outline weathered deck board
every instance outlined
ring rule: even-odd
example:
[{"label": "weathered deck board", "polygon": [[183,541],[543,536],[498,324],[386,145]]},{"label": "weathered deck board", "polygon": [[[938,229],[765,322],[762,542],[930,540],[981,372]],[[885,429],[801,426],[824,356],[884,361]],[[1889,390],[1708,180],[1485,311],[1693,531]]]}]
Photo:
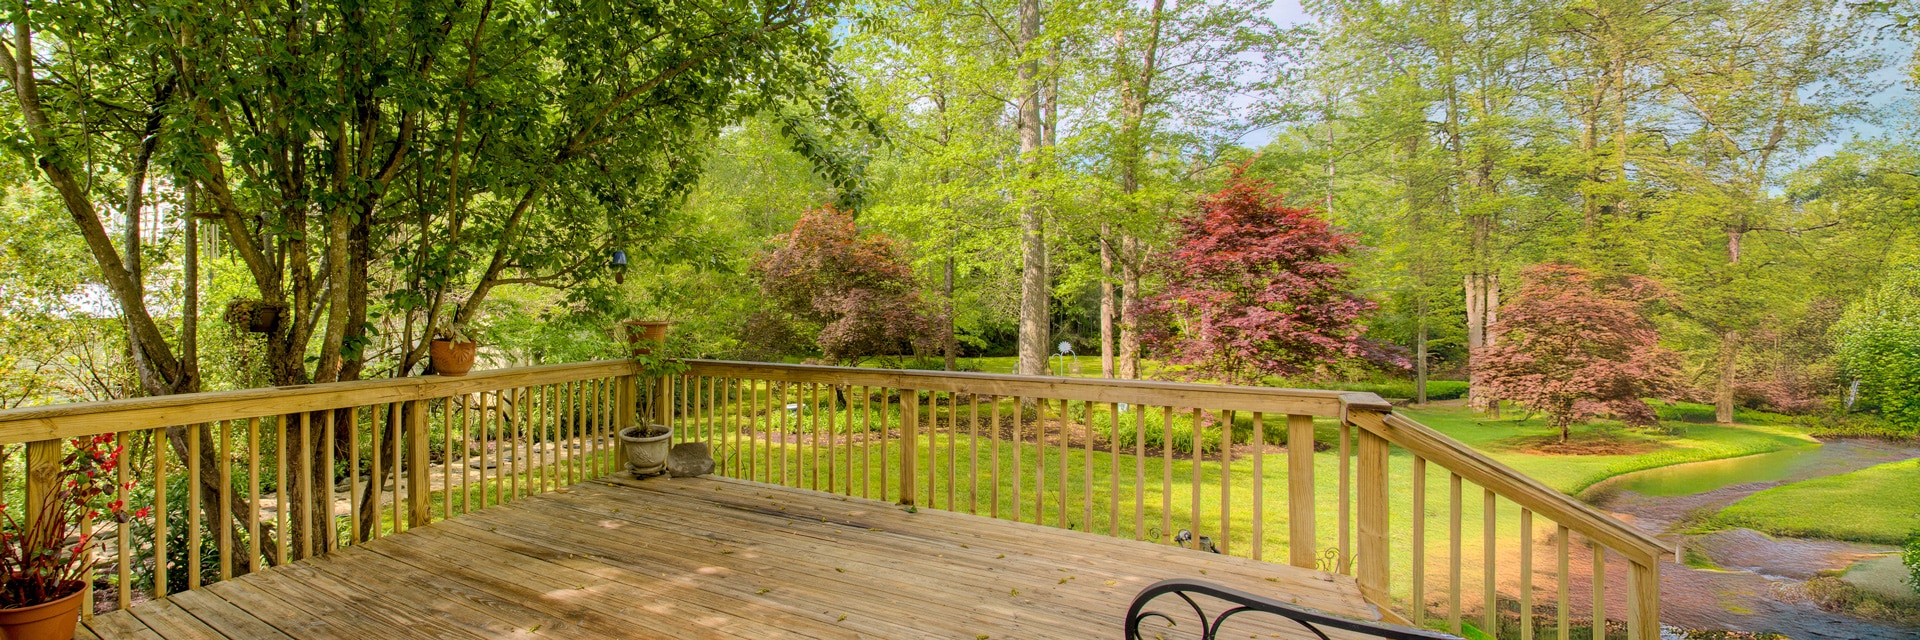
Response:
[{"label": "weathered deck board", "polygon": [[[476,512],[350,549],[95,618],[87,629],[101,638],[488,638],[530,636],[565,638],[1120,638],[1121,619],[1134,593],[1159,579],[1199,578],[1344,615],[1378,619],[1352,578],[1135,541],[935,510],[911,513],[884,502],[722,479],[606,479]],[[1297,628],[1249,616],[1229,627],[1259,637],[1309,637]],[[1159,608],[1181,613],[1176,599]]]}]

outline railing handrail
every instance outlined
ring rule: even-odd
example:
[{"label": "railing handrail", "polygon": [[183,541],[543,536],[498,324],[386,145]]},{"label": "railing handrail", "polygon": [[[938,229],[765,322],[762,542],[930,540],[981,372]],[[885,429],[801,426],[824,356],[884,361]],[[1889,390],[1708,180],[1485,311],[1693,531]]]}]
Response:
[{"label": "railing handrail", "polygon": [[626,360],[595,361],[477,371],[462,377],[424,376],[234,390],[29,407],[0,411],[0,443],[6,444],[86,436],[159,427],[232,420],[438,398],[471,393],[593,378],[640,374],[639,364]]},{"label": "railing handrail", "polygon": [[686,360],[688,376],[719,375],[789,382],[881,386],[945,392],[980,393],[1003,397],[1037,397],[1106,403],[1114,402],[1174,406],[1203,406],[1213,409],[1342,418],[1350,408],[1390,412],[1393,406],[1373,393],[1363,392],[1206,384],[1163,381],[914,370],[876,369],[852,367],[715,360]]},{"label": "railing handrail", "polygon": [[1593,539],[1641,564],[1653,564],[1672,550],[1665,542],[1637,527],[1605,514],[1585,503],[1545,485],[1537,480],[1421,423],[1399,414],[1370,414],[1362,412],[1352,415],[1355,423],[1475,484],[1492,489],[1499,495]]}]

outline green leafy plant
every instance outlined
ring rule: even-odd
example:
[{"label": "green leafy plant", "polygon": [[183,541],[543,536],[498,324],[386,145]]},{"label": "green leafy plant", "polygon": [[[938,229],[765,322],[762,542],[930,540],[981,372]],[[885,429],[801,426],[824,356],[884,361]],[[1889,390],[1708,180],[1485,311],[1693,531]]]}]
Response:
[{"label": "green leafy plant", "polygon": [[1909,571],[1908,581],[1913,588],[1920,594],[1920,528],[1916,528],[1909,536],[1904,545],[1903,554],[1903,563]]}]

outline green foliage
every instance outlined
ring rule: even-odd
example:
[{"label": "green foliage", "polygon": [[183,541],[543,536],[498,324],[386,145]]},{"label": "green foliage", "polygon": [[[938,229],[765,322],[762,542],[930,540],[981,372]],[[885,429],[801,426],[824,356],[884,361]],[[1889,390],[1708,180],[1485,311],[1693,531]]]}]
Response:
[{"label": "green foliage", "polygon": [[1850,307],[1835,328],[1843,375],[1859,382],[1857,408],[1877,409],[1891,424],[1910,430],[1920,429],[1920,257],[1909,257],[1890,268],[1877,286]]},{"label": "green foliage", "polygon": [[1909,572],[1909,583],[1913,586],[1917,593],[1920,593],[1920,527],[1916,527],[1908,536],[1905,542],[1902,553],[1902,562]]},{"label": "green foliage", "polygon": [[[1724,525],[1748,527],[1774,535],[1805,537],[1899,545],[1906,541],[1920,513],[1920,461],[1905,460],[1880,465],[1845,474],[1822,477],[1768,489],[1745,498],[1721,510],[1716,520]],[[1836,505],[1845,505],[1846,517],[1834,517],[1832,509]]]}]

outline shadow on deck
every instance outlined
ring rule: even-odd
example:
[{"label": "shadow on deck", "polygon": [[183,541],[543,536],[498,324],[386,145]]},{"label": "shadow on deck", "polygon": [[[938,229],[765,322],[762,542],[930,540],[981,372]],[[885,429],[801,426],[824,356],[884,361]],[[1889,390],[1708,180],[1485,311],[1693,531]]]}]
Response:
[{"label": "shadow on deck", "polygon": [[[1350,577],[1148,543],[941,511],[910,513],[889,503],[719,478],[631,480],[611,477],[465,515],[308,560],[94,618],[79,633],[104,638],[483,638],[534,636],[570,638],[1119,638],[1127,605],[1143,587],[1165,578],[1197,578],[1342,615],[1374,620],[1380,617]],[[1235,622],[1228,637],[1313,637],[1297,627],[1252,617]],[[1190,618],[1180,618],[1175,638],[1195,631]],[[1159,603],[1162,610],[1190,616],[1177,601]]]}]

